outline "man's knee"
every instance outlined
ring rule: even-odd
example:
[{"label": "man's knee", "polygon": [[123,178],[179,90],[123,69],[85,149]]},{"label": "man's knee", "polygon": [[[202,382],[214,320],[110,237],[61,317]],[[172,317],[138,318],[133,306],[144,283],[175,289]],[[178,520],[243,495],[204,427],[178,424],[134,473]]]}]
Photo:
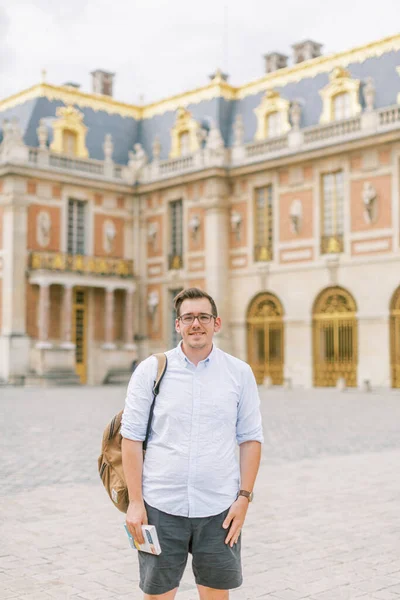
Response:
[{"label": "man's knee", "polygon": [[144,596],[144,600],[174,600],[175,597],[178,589],[179,588],[175,588],[175,589],[163,594],[157,595],[153,595],[145,594]]},{"label": "man's knee", "polygon": [[198,589],[200,598],[200,600],[229,600],[229,590],[221,590],[198,585]]}]

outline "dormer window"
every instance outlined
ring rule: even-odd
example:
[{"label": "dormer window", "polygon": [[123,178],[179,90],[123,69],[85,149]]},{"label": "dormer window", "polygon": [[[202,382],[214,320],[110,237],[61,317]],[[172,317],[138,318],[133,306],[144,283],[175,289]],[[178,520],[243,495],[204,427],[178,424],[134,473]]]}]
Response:
[{"label": "dormer window", "polygon": [[350,94],[346,92],[347,93],[340,93],[334,96],[332,100],[333,120],[338,120],[347,119],[351,117],[351,103]]},{"label": "dormer window", "polygon": [[337,120],[345,119],[357,116],[362,111],[359,96],[360,80],[353,79],[349,71],[342,67],[335,67],[329,77],[330,82],[319,92],[323,102],[323,108],[319,123],[328,123]]},{"label": "dormer window", "polygon": [[282,132],[282,126],[281,128],[282,120],[282,114],[277,111],[270,113],[267,117],[267,125],[266,129],[267,131],[267,138],[271,138],[280,136]]},{"label": "dormer window", "polygon": [[270,89],[266,91],[258,107],[254,109],[257,119],[257,130],[254,139],[259,140],[280,136],[285,134],[290,130],[289,115],[290,101],[280,97],[278,92]]},{"label": "dormer window", "polygon": [[77,136],[75,132],[67,129],[63,131],[63,154],[70,156],[76,156],[77,150]]},{"label": "dormer window", "polygon": [[191,153],[190,152],[190,138],[189,131],[183,131],[179,136],[180,156],[186,156]]}]

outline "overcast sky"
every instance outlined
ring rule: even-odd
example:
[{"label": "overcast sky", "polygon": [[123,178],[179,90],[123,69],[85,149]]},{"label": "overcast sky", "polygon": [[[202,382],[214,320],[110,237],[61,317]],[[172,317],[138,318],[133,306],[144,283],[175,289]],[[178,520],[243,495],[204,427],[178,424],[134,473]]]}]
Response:
[{"label": "overcast sky", "polygon": [[380,0],[369,7],[367,0],[337,0],[330,2],[314,0],[202,0],[193,3],[189,0],[0,0],[0,97],[4,98],[40,81],[42,68],[47,69],[47,81],[56,85],[70,81],[80,83],[83,90],[91,91],[90,71],[99,68],[116,72],[114,95],[118,100],[139,104],[141,95],[146,103],[206,84],[210,73],[219,67],[228,72],[232,85],[238,85],[261,76],[264,71],[263,53],[277,51],[291,55],[291,44],[309,38],[324,44],[323,53],[345,50],[396,33],[400,30],[400,0]]}]

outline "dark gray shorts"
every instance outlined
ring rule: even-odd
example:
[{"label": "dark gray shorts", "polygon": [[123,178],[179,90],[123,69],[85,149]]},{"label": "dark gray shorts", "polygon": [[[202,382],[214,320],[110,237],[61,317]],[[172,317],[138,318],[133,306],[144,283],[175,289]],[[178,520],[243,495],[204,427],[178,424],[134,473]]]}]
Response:
[{"label": "dark gray shorts", "polygon": [[157,556],[139,551],[140,587],[145,594],[159,595],[178,587],[187,563],[188,553],[193,554],[192,566],[196,584],[212,588],[227,590],[239,587],[242,583],[241,554],[241,535],[232,548],[224,542],[229,530],[222,529],[222,524],[227,514],[229,509],[216,516],[200,518],[190,518],[171,515],[150,506],[146,503],[148,522],[156,527],[162,552]]}]

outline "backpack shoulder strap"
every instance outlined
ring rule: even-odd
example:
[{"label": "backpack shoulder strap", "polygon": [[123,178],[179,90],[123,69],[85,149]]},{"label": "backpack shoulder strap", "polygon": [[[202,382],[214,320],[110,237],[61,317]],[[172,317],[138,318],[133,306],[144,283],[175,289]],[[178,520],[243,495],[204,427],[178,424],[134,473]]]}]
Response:
[{"label": "backpack shoulder strap", "polygon": [[167,369],[167,357],[165,353],[159,353],[154,355],[157,359],[158,365],[156,378],[153,389],[153,393],[156,397],[158,395],[161,382],[164,376]]}]

